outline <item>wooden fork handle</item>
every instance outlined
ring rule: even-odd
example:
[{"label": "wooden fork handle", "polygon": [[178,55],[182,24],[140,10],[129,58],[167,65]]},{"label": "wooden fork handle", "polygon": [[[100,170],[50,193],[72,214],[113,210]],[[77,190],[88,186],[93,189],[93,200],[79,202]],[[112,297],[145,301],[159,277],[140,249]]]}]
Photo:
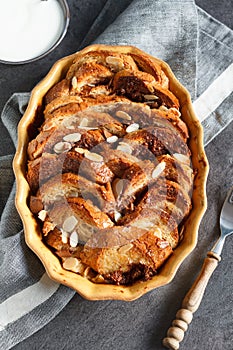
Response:
[{"label": "wooden fork handle", "polygon": [[193,313],[197,310],[200,304],[204,294],[206,287],[211,276],[214,271],[218,265],[218,263],[221,259],[220,256],[209,251],[204,261],[201,271],[191,288],[186,295],[182,303],[181,309],[177,312],[175,321],[173,319],[172,325],[167,332],[167,336],[163,340],[163,345],[169,349],[178,350],[180,342],[183,340],[185,331],[187,332],[188,326],[191,322],[193,317]]}]

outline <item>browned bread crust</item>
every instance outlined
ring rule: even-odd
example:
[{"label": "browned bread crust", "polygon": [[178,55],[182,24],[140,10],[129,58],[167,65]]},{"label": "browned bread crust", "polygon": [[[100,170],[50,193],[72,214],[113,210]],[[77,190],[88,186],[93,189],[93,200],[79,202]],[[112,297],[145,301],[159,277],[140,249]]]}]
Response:
[{"label": "browned bread crust", "polygon": [[[32,212],[40,218],[42,226],[43,240],[61,260],[62,266],[95,281],[100,280],[105,283],[128,284],[138,280],[151,278],[171,254],[179,242],[182,223],[190,212],[193,175],[188,144],[189,133],[179,110],[180,104],[177,98],[169,89],[169,80],[159,63],[144,53],[125,52],[100,49],[76,57],[68,69],[66,75],[51,88],[44,97],[44,118],[36,137],[29,141],[27,179],[31,190],[30,207]],[[66,263],[68,258],[75,258],[77,263],[75,268]]]}]

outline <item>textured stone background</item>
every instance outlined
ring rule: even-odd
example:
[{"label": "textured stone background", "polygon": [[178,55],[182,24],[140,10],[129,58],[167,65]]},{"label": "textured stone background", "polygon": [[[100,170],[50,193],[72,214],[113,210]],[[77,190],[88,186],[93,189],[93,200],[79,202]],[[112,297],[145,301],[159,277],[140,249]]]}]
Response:
[{"label": "textured stone background", "polygon": [[[228,187],[232,185],[233,171],[233,122],[207,146],[206,150],[210,165],[210,171],[207,184],[208,208],[200,227],[198,244],[195,250],[185,261],[172,282],[167,286],[160,288],[149,293],[138,300],[129,303],[118,301],[102,301],[96,302],[86,301],[76,294],[72,300],[62,312],[50,323],[44,328],[23,342],[14,347],[14,350],[36,349],[45,350],[51,349],[68,350],[137,350],[162,350],[161,342],[185,295],[199,271],[206,253],[212,246],[219,234],[218,218],[223,200]],[[195,316],[182,344],[180,349],[195,350],[218,350],[233,349],[233,300],[232,289],[233,271],[232,267],[233,241],[229,238],[224,248],[222,260],[210,281],[202,303]],[[12,66],[0,64],[0,112],[11,93],[30,91],[35,84],[47,73],[53,63],[60,57],[74,52],[78,50],[89,28],[107,0],[90,1],[74,0],[68,0],[71,12],[71,21],[68,33],[60,46],[51,54],[45,58],[34,63],[23,66]],[[232,0],[197,0],[197,4],[223,23],[233,29]],[[0,124],[0,136],[1,142],[0,155],[13,153],[14,149],[2,124]],[[129,4],[131,0],[125,0],[121,10]],[[110,24],[114,10],[108,15]],[[93,34],[87,37],[89,41],[94,39]],[[107,26],[106,21],[103,26]]]}]

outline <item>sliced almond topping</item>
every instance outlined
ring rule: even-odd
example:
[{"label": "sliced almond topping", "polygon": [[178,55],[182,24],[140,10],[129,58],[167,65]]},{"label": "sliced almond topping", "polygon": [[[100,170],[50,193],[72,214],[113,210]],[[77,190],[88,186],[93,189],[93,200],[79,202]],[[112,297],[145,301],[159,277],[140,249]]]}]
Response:
[{"label": "sliced almond topping", "polygon": [[139,124],[135,123],[134,123],[130,125],[126,128],[126,132],[129,133],[136,131],[139,129]]},{"label": "sliced almond topping", "polygon": [[85,127],[88,126],[88,119],[84,117],[81,121],[80,124],[81,127]]},{"label": "sliced almond topping", "polygon": [[63,137],[63,140],[69,142],[76,142],[80,141],[81,137],[81,134],[79,133],[71,133],[73,134],[69,134]]},{"label": "sliced almond topping", "polygon": [[103,161],[103,157],[102,156],[98,154],[93,152],[85,151],[85,157],[90,160],[96,162],[101,162]]},{"label": "sliced almond topping", "polygon": [[122,192],[124,185],[124,180],[119,178],[117,178],[113,180],[112,184],[112,188],[115,198],[117,198]]},{"label": "sliced almond topping", "polygon": [[162,105],[159,107],[159,110],[164,111],[168,111],[168,108],[166,106]]},{"label": "sliced almond topping", "polygon": [[62,122],[62,124],[65,128],[70,129],[75,129],[75,126],[71,124],[75,123],[74,122],[74,119],[72,118],[67,118],[69,119],[64,119]]},{"label": "sliced almond topping", "polygon": [[117,147],[117,150],[130,154],[132,154],[132,149],[129,144],[122,142],[121,141]]},{"label": "sliced almond topping", "polygon": [[79,126],[80,129],[87,130],[97,130],[98,128],[98,127],[84,126]]},{"label": "sliced almond topping", "polygon": [[109,143],[113,143],[117,141],[118,139],[119,138],[115,135],[109,137],[105,140]]},{"label": "sliced almond topping", "polygon": [[116,223],[121,217],[122,217],[120,212],[116,211],[114,213],[114,219]]},{"label": "sliced almond topping", "polygon": [[158,99],[159,97],[155,95],[144,95],[144,97],[146,100],[153,101]]},{"label": "sliced almond topping", "polygon": [[72,79],[71,84],[72,82],[72,86],[75,90],[78,86],[78,84],[76,76],[75,75]]},{"label": "sliced almond topping", "polygon": [[157,241],[157,246],[162,249],[164,249],[169,246],[169,243],[166,241],[159,241],[158,243]]},{"label": "sliced almond topping", "polygon": [[85,268],[85,267],[81,261],[80,259],[72,257],[68,257],[67,259],[66,257],[63,263],[63,267],[64,269],[72,271],[76,273],[80,273],[82,274]]},{"label": "sliced almond topping", "polygon": [[137,220],[130,225],[132,226],[144,229],[149,230],[154,226],[154,223],[151,222],[147,219],[139,219],[141,220]]},{"label": "sliced almond topping", "polygon": [[183,163],[190,165],[190,158],[187,156],[182,154],[176,153],[174,153],[173,156],[174,158]]},{"label": "sliced almond topping", "polygon": [[124,254],[128,252],[129,250],[133,248],[133,244],[131,243],[129,244],[127,244],[119,248],[118,251],[120,254]]},{"label": "sliced almond topping", "polygon": [[84,154],[87,150],[83,148],[77,147],[76,146],[75,151],[81,154]]},{"label": "sliced almond topping", "polygon": [[73,231],[70,235],[70,246],[72,247],[76,247],[78,244],[78,235],[76,231]]},{"label": "sliced almond topping", "polygon": [[152,175],[151,175],[153,179],[157,178],[165,169],[166,165],[166,163],[162,161],[162,162],[158,164],[152,172]]},{"label": "sliced almond topping", "polygon": [[123,111],[117,111],[116,114],[117,117],[127,120],[131,120],[132,118],[129,114]]},{"label": "sliced almond topping", "polygon": [[54,148],[55,153],[59,154],[70,150],[72,147],[70,143],[68,142],[61,142],[63,141],[59,142],[56,145],[55,143],[53,150]]},{"label": "sliced almond topping", "polygon": [[179,117],[181,116],[181,114],[179,110],[176,108],[172,107],[168,110],[175,112],[173,113]]},{"label": "sliced almond topping", "polygon": [[64,223],[63,224],[62,229],[67,232],[70,233],[74,230],[76,225],[77,225],[78,221],[75,216],[74,217],[73,215],[65,219]]},{"label": "sliced almond topping", "polygon": [[70,234],[62,229],[61,230],[62,233],[61,238],[63,243],[66,244],[68,243],[68,239],[70,235]]},{"label": "sliced almond topping", "polygon": [[46,218],[47,214],[47,211],[43,209],[44,210],[41,210],[38,214],[38,218],[42,221],[44,222]]},{"label": "sliced almond topping", "polygon": [[122,59],[118,57],[111,56],[107,56],[106,59],[106,63],[111,67],[116,70],[122,70],[124,67],[124,63]]}]

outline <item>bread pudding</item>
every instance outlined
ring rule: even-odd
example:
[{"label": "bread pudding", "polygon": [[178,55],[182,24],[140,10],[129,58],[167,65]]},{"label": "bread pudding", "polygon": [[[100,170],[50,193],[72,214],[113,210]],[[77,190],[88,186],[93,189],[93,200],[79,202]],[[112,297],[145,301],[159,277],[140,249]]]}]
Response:
[{"label": "bread pudding", "polygon": [[36,113],[36,130],[29,130],[30,140],[27,147],[28,158],[26,176],[30,189],[29,207],[41,226],[42,240],[57,257],[64,269],[80,275],[95,283],[123,285],[131,285],[137,281],[148,280],[158,273],[159,269],[172,254],[182,238],[183,226],[192,208],[192,194],[194,175],[197,171],[192,165],[191,159],[192,153],[189,147],[189,130],[182,118],[179,98],[171,91],[169,77],[160,65],[148,55],[140,51],[101,46],[75,55],[63,74],[45,93],[41,104]]}]

